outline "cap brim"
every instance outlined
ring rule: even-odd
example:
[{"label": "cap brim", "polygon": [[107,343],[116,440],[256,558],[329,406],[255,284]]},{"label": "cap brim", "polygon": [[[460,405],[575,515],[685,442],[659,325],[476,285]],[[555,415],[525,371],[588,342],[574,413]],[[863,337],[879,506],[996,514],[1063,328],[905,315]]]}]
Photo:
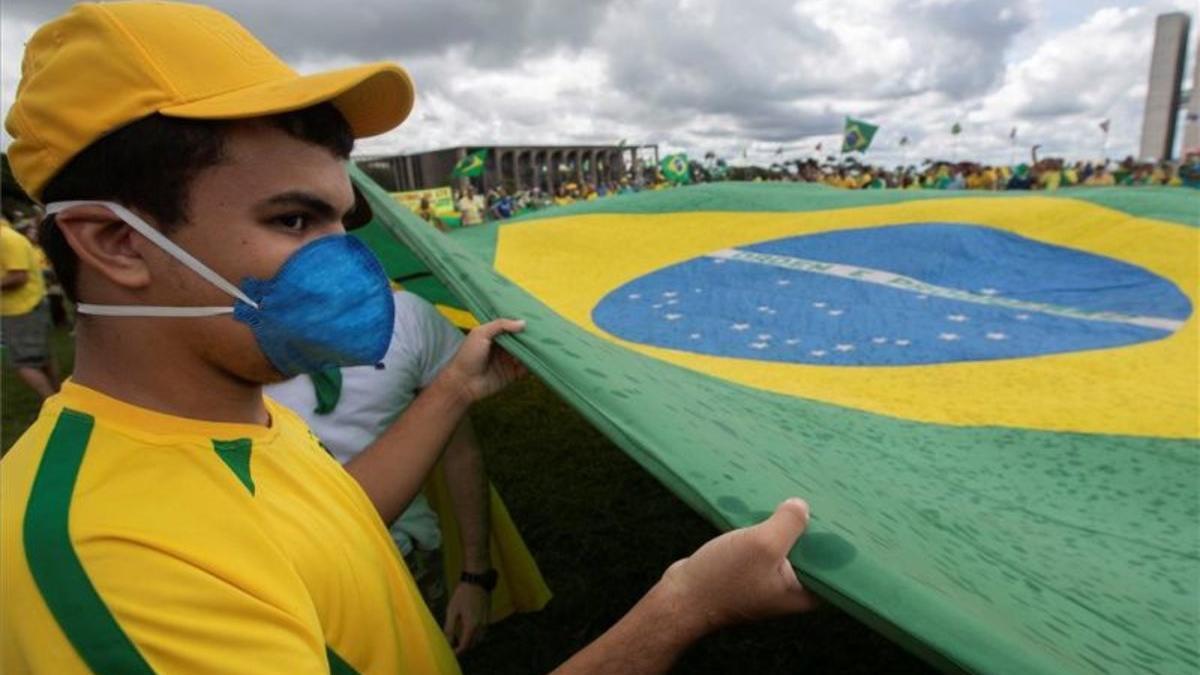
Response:
[{"label": "cap brim", "polygon": [[388,63],[374,63],[339,70],[269,82],[159,110],[165,116],[199,119],[240,119],[264,116],[298,110],[323,102],[332,102],[348,122],[356,139],[381,134],[399,125],[410,113],[414,100],[414,85],[408,73],[398,66]]}]

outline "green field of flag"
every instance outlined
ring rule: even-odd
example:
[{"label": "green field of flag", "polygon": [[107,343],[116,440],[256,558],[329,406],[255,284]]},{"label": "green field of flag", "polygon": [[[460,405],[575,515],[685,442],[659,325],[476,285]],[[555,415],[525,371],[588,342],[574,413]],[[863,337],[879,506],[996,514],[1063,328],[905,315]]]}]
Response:
[{"label": "green field of flag", "polygon": [[819,186],[721,183],[597,200],[444,236],[401,209],[361,173],[354,172],[381,224],[414,252],[481,321],[502,316],[527,319],[528,330],[501,343],[643,467],[698,512],[723,529],[757,523],[785,496],[802,495],[813,505],[813,526],[790,557],[803,581],[840,606],[942,668],[1001,673],[1194,672],[1200,668],[1200,462],[1196,301],[1200,197],[1186,189],[1076,189],[1041,195],[836,190]]}]

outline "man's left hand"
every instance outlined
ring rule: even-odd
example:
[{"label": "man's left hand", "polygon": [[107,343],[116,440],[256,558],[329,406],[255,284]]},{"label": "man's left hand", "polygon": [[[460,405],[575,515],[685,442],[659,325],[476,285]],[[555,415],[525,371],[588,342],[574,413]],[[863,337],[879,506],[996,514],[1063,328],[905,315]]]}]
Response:
[{"label": "man's left hand", "polygon": [[467,583],[458,583],[446,607],[446,617],[443,629],[456,654],[461,654],[479,642],[482,638],[488,622],[491,601],[490,594],[478,585]]},{"label": "man's left hand", "polygon": [[498,336],[508,333],[519,333],[525,328],[525,322],[507,319],[498,319],[474,328],[468,335],[456,354],[438,376],[438,380],[444,382],[466,402],[474,402],[496,393],[527,372],[523,365],[493,342]]}]

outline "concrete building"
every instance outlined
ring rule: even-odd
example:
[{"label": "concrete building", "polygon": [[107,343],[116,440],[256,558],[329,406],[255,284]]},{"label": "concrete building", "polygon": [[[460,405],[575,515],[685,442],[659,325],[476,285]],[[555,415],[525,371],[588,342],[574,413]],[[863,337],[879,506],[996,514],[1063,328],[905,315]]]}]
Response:
[{"label": "concrete building", "polygon": [[1144,160],[1171,159],[1181,98],[1181,90],[1190,20],[1186,13],[1175,12],[1161,15],[1157,17],[1148,91],[1146,99],[1139,156]]},{"label": "concrete building", "polygon": [[1186,95],[1186,107],[1187,113],[1185,118],[1183,147],[1184,151],[1200,149],[1200,39],[1196,39],[1195,52],[1193,58],[1193,81],[1190,91]]},{"label": "concrete building", "polygon": [[589,145],[552,146],[461,146],[407,155],[355,159],[357,165],[389,191],[416,190],[448,185],[460,188],[466,184],[467,179],[452,179],[450,175],[455,164],[469,153],[484,149],[488,150],[483,176],[470,180],[476,187],[485,190],[501,186],[509,190],[522,190],[537,187],[551,194],[561,185],[586,182],[617,181],[627,173],[640,180],[645,162],[659,163],[658,146]]}]

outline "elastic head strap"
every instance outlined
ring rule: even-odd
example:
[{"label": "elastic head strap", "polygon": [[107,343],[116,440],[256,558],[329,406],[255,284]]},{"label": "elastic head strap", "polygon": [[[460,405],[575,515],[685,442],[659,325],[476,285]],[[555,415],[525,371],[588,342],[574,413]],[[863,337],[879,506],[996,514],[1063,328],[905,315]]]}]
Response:
[{"label": "elastic head strap", "polygon": [[116,317],[204,317],[234,313],[234,308],[229,306],[219,307],[205,307],[201,306],[187,307],[152,306],[132,305],[127,306],[115,305],[99,305],[84,303],[76,304],[77,313],[89,315]]},{"label": "elastic head strap", "polygon": [[[258,305],[235,286],[223,278],[128,209],[118,203],[106,201],[71,200],[50,203],[45,206],[47,215],[56,214],[66,209],[78,206],[101,206],[110,210],[124,222],[177,260],[220,289],[235,298],[257,309]],[[143,309],[198,310],[207,310],[213,308],[153,308],[147,307]],[[172,316],[205,316],[213,314],[208,312],[204,314],[172,314]],[[90,313],[114,316],[122,315],[131,316],[132,314],[89,312]],[[103,306],[90,305],[94,310]]]}]

